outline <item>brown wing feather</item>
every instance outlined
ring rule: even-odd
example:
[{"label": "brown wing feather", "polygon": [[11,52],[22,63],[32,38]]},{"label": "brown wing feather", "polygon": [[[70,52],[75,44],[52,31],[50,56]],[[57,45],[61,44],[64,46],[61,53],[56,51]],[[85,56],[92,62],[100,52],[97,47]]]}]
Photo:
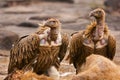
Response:
[{"label": "brown wing feather", "polygon": [[112,60],[113,60],[114,56],[115,56],[116,48],[116,39],[111,35],[109,35],[108,40],[107,53],[107,57]]},{"label": "brown wing feather", "polygon": [[[64,58],[66,54],[68,48],[69,40],[68,35],[67,34],[63,34],[62,37],[62,46],[61,44],[60,49],[58,53],[58,56],[55,60],[55,67],[58,69],[60,65],[60,63]],[[58,58],[59,58],[59,59],[58,60]]]},{"label": "brown wing feather", "polygon": [[69,42],[69,39],[67,34],[63,34],[62,37],[62,45],[60,46],[60,50],[58,56],[60,59],[60,63],[62,61],[66,54]]},{"label": "brown wing feather", "polygon": [[56,59],[58,55],[59,50],[59,46],[57,47],[58,46],[53,46],[52,48],[48,46],[42,46],[41,45],[40,50],[38,57],[37,62],[34,67],[34,72],[38,73],[36,74],[41,74],[47,71],[47,69],[51,67],[51,66],[55,64]]},{"label": "brown wing feather", "polygon": [[81,57],[81,61],[83,58],[82,59],[83,56],[81,55],[85,55],[81,53],[82,47],[82,33],[84,32],[80,32],[78,33],[77,33],[73,35],[71,40],[70,43],[70,49],[68,57],[70,61],[71,64],[72,62],[75,68],[77,67],[77,63],[78,65],[79,63],[80,62],[83,63],[80,61],[78,62],[77,61],[78,56],[80,60]]},{"label": "brown wing feather", "polygon": [[35,57],[39,50],[39,42],[40,40],[38,35],[37,34],[33,34],[25,37],[20,38],[14,45],[10,52],[10,60],[8,68],[8,73],[11,73],[15,68],[20,69],[21,69],[27,64]]}]

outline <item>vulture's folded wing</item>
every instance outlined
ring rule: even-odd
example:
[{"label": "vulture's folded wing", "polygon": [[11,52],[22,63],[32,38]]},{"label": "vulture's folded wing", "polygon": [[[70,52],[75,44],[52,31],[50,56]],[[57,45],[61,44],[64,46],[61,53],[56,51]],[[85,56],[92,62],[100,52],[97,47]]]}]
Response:
[{"label": "vulture's folded wing", "polygon": [[[60,63],[64,58],[65,56],[68,48],[68,44],[69,44],[69,39],[67,34],[64,34],[62,35],[62,43],[60,47],[60,49],[58,54],[58,58],[55,59],[55,66],[56,66],[56,68],[59,68],[60,65]],[[58,59],[59,58],[59,59]]]},{"label": "vulture's folded wing", "polygon": [[62,43],[60,47],[60,50],[58,55],[60,59],[60,63],[62,61],[66,54],[68,48],[69,40],[68,35],[67,34],[63,34],[62,37]]},{"label": "vulture's folded wing", "polygon": [[113,60],[114,56],[115,56],[116,48],[116,39],[111,35],[109,35],[108,40],[107,53],[108,58],[112,60]]},{"label": "vulture's folded wing", "polygon": [[83,32],[79,32],[75,34],[71,37],[70,44],[70,48],[68,58],[70,62],[70,65],[72,62],[74,66],[76,69],[77,64],[80,64],[77,62],[78,56],[80,61],[81,60],[80,62],[82,63],[82,61],[84,53],[81,52],[83,46],[81,45],[83,44],[82,41],[83,38],[81,37],[83,36],[82,33]]},{"label": "vulture's folded wing", "polygon": [[25,36],[20,38],[13,46],[10,52],[10,60],[8,68],[8,73],[10,73],[15,69],[21,69],[26,65],[36,56],[39,51],[39,45],[40,39],[38,35],[36,34],[30,34],[32,35]]}]

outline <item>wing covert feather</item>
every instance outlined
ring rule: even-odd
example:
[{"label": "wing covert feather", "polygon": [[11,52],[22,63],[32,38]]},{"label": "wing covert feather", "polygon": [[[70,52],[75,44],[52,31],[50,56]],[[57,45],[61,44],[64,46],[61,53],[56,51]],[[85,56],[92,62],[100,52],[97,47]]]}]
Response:
[{"label": "wing covert feather", "polygon": [[81,56],[82,55],[81,51],[82,47],[82,38],[83,40],[82,36],[82,32],[80,32],[75,34],[74,34],[71,39],[70,42],[70,48],[68,58],[70,60],[70,64],[73,63],[75,68],[76,68],[76,64],[77,66],[76,62],[76,58]]},{"label": "wing covert feather", "polygon": [[8,73],[12,72],[14,69],[15,68],[20,69],[28,63],[30,62],[30,60],[34,58],[38,52],[39,50],[39,43],[40,39],[38,35],[36,34],[30,34],[32,35],[27,35],[29,36],[22,37],[15,43],[10,52],[10,60],[8,69]]},{"label": "wing covert feather", "polygon": [[62,45],[60,46],[60,50],[58,55],[60,59],[60,63],[62,61],[65,56],[66,53],[68,48],[69,40],[69,39],[67,34],[63,34],[62,37]]},{"label": "wing covert feather", "polygon": [[110,34],[108,38],[108,41],[107,52],[108,50],[107,54],[108,58],[112,60],[113,60],[114,56],[115,56],[116,48],[116,39],[111,35]]}]

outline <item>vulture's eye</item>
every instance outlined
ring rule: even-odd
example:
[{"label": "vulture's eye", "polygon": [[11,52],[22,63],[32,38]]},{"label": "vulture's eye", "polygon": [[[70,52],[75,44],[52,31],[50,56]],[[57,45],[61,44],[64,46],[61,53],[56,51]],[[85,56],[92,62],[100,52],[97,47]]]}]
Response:
[{"label": "vulture's eye", "polygon": [[54,23],[57,21],[52,21]]},{"label": "vulture's eye", "polygon": [[98,13],[101,13],[101,11],[98,11]]}]

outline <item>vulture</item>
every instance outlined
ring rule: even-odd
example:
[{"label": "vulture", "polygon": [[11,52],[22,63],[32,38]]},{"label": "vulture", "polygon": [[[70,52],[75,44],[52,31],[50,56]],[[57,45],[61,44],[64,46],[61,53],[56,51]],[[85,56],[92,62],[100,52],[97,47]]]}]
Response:
[{"label": "vulture", "polygon": [[33,72],[37,73],[38,74],[42,74],[46,73],[48,69],[52,66],[55,66],[56,69],[58,69],[60,65],[60,63],[63,59],[66,53],[68,44],[69,43],[68,36],[68,35],[64,33],[63,35],[61,32],[61,24],[59,20],[55,18],[51,18],[43,22],[36,32],[35,32],[32,34],[21,37],[20,39],[16,41],[11,49],[10,54],[10,59],[8,67],[8,74],[15,70],[20,70],[24,68],[24,67],[30,65],[28,64],[32,64],[32,68]]},{"label": "vulture", "polygon": [[87,28],[85,30],[77,32],[78,33],[73,34],[70,42],[70,49],[69,53],[68,58],[70,62],[70,64],[73,63],[73,64],[76,69],[76,75],[80,70],[81,72],[81,68],[82,64],[84,64],[86,60],[86,57],[92,54],[98,54],[108,58],[111,60],[113,60],[116,50],[116,40],[113,35],[111,35],[107,25],[105,21],[105,13],[103,9],[99,8],[96,9],[90,12],[89,16],[94,18],[96,20],[92,21],[91,20],[91,24],[87,26]]}]

